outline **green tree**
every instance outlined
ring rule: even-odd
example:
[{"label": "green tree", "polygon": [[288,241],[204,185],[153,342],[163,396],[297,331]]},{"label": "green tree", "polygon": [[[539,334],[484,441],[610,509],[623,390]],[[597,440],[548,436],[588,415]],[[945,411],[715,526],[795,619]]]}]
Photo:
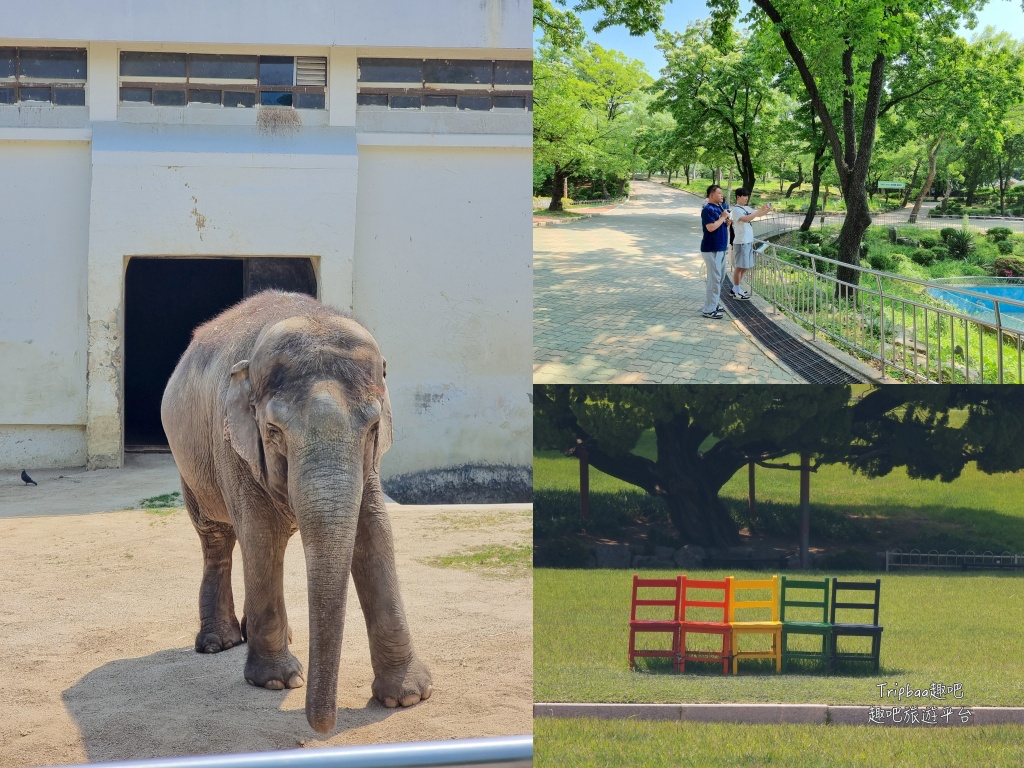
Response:
[{"label": "green tree", "polygon": [[[1024,389],[975,385],[878,387],[855,399],[848,386],[599,386],[535,385],[535,445],[566,448],[581,440],[587,445],[591,466],[663,499],[675,527],[686,542],[719,546],[738,542],[738,528],[719,498],[719,491],[732,476],[751,461],[762,462],[792,453],[807,452],[816,464],[843,462],[871,476],[882,477],[902,465],[911,477],[950,481],[959,476],[967,462],[975,461],[980,470],[991,473],[1024,470],[1024,452],[1017,449],[1024,437]],[[631,452],[643,430],[655,430],[657,459],[647,459]],[[967,411],[966,423],[956,426],[950,423],[951,411]]]},{"label": "green tree", "polygon": [[705,147],[721,147],[729,150],[743,186],[752,190],[757,180],[755,161],[772,144],[774,127],[779,115],[778,105],[779,95],[772,86],[772,77],[763,73],[756,45],[747,35],[735,33],[730,51],[724,54],[712,44],[710,22],[696,20],[682,33],[658,32],[658,46],[667,61],[655,86],[661,92],[654,106],[670,112],[678,125],[690,135],[698,138]]},{"label": "green tree", "polygon": [[534,134],[534,164],[550,170],[553,186],[550,211],[562,210],[562,193],[566,179],[575,174],[583,174],[604,181],[610,176],[622,178],[631,168],[633,139],[623,118],[629,114],[632,100],[640,96],[651,80],[641,63],[591,42],[569,51],[563,51],[547,45],[541,46],[535,59]]},{"label": "green tree", "polygon": [[[973,11],[986,0],[903,0],[895,4],[888,0],[753,0],[755,6],[747,18],[759,34],[775,34],[796,68],[830,146],[847,212],[839,238],[839,259],[850,266],[858,263],[862,236],[871,222],[868,205],[867,182],[880,113],[943,83],[943,72],[921,71],[909,82],[888,77],[892,63],[923,51],[941,49],[963,19],[973,20]],[[738,0],[709,0],[719,35],[726,39],[739,9]],[[855,283],[858,275],[854,269],[839,269],[839,281]]]}]

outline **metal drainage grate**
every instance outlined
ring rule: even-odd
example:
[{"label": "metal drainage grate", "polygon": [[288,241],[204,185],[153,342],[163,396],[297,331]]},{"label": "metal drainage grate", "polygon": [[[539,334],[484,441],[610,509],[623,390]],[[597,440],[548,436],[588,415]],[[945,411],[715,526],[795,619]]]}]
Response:
[{"label": "metal drainage grate", "polygon": [[863,379],[857,377],[836,365],[798,339],[787,333],[749,301],[736,301],[730,294],[731,283],[725,277],[721,293],[723,304],[734,319],[742,323],[758,341],[771,351],[789,368],[809,384],[830,384],[863,383]]}]

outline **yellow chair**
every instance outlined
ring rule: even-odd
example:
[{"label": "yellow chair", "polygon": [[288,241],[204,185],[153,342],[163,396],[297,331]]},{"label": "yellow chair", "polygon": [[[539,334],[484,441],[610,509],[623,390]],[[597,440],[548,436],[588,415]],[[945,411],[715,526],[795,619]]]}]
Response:
[{"label": "yellow chair", "polygon": [[[776,574],[769,579],[741,579],[730,577],[732,600],[729,606],[728,622],[732,628],[732,673],[738,675],[738,666],[740,659],[774,659],[776,672],[782,672],[782,625],[779,614],[779,578]],[[771,635],[771,649],[763,651],[739,651],[739,643],[742,635]],[[736,612],[751,609],[767,609],[770,620],[752,621],[736,621]],[[743,599],[742,592],[770,590],[770,598],[758,600]]]}]

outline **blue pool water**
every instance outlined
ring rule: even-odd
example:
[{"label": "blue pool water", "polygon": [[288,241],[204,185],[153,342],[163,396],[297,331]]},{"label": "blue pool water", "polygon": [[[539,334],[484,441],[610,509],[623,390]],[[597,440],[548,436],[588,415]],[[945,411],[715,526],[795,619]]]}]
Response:
[{"label": "blue pool water", "polygon": [[[994,309],[994,302],[962,294],[952,288],[948,289],[940,289],[936,288],[927,290],[932,297],[945,302],[964,312],[971,314],[992,313]],[[1024,286],[1018,285],[1011,286],[963,286],[971,291],[992,296],[999,299],[1008,299],[1024,302]],[[1024,315],[1024,307],[1008,306],[1001,303],[1000,308],[1001,316],[1010,315]]]}]

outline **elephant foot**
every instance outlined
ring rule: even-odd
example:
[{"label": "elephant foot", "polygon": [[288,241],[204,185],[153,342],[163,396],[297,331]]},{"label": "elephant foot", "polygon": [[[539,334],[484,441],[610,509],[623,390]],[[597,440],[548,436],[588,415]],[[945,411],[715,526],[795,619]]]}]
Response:
[{"label": "elephant foot", "polygon": [[282,655],[271,659],[257,657],[250,651],[245,667],[244,675],[248,684],[274,690],[302,687],[305,683],[302,665],[289,651],[285,650]]},{"label": "elephant foot", "polygon": [[407,707],[428,699],[432,692],[432,680],[430,671],[414,656],[405,667],[376,676],[372,685],[372,691],[375,698],[388,708],[393,708],[398,706]]},{"label": "elephant foot", "polygon": [[217,653],[231,648],[244,642],[244,636],[236,620],[231,622],[224,622],[204,624],[197,635],[195,642],[195,650],[200,653]]}]

